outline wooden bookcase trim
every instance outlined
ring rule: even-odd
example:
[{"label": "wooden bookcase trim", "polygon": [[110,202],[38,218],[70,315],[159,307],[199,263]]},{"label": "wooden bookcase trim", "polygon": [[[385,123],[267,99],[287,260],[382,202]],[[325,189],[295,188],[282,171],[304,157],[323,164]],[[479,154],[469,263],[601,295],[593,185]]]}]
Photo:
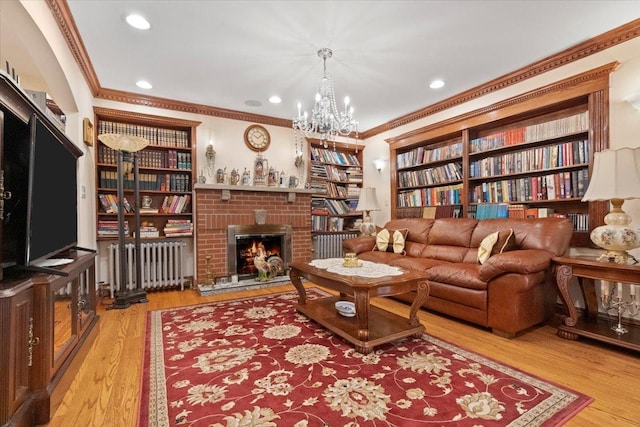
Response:
[{"label": "wooden bookcase trim", "polygon": [[546,107],[550,107],[554,105],[587,96],[592,93],[601,90],[608,90],[610,73],[619,67],[619,62],[613,62],[608,64],[508,99],[480,109],[476,110],[393,137],[386,139],[386,142],[392,145],[394,149],[401,149],[428,140],[454,134],[468,128],[477,127],[496,122],[520,114],[524,114],[534,110],[539,112]]},{"label": "wooden bookcase trim", "polygon": [[201,122],[168,117],[146,114],[127,111],[110,109],[99,107],[94,107],[94,114],[96,115],[95,124],[99,120],[112,120],[122,122],[128,122],[134,124],[144,123],[146,125],[168,128],[173,128],[190,129],[199,126]]}]

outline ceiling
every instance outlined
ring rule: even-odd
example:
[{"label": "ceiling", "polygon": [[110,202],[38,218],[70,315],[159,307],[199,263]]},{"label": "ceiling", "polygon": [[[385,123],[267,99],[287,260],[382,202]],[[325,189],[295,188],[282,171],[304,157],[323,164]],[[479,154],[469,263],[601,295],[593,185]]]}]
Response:
[{"label": "ceiling", "polygon": [[[344,95],[350,96],[361,131],[365,131],[499,77],[640,17],[640,1],[467,1],[261,1],[165,0],[161,1],[67,0],[101,87],[291,120],[297,113],[297,103],[301,101],[304,109],[310,109],[322,71],[322,61],[316,54],[321,47],[333,49],[333,57],[327,61],[327,70],[333,77],[339,106]],[[131,12],[139,13],[151,22],[151,30],[143,31],[130,28],[123,19]],[[429,89],[429,82],[442,78],[447,84],[439,90]],[[142,78],[154,86],[149,90],[141,90],[134,83]],[[278,106],[267,102],[271,95],[279,95],[283,100]],[[247,105],[257,100],[259,106]]]}]

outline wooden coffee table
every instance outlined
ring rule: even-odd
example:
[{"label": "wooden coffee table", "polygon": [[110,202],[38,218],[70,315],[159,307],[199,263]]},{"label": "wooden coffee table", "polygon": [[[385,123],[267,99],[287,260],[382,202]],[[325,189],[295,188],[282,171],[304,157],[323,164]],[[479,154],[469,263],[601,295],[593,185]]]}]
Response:
[{"label": "wooden coffee table", "polygon": [[[425,330],[418,320],[417,312],[428,297],[429,285],[424,274],[417,271],[404,271],[401,275],[370,278],[337,274],[315,267],[303,262],[292,262],[290,266],[290,278],[297,290],[299,297],[296,309],[321,325],[354,345],[357,351],[364,354],[371,353],[373,347],[408,336],[421,336]],[[371,306],[370,301],[373,297],[391,296],[405,293],[416,290],[416,296],[412,303],[408,319],[383,309]],[[311,300],[306,300],[306,291],[301,281],[303,277],[316,284],[338,292],[341,295]],[[337,300],[347,300],[355,302],[356,317],[346,317],[339,314],[334,306]]]}]

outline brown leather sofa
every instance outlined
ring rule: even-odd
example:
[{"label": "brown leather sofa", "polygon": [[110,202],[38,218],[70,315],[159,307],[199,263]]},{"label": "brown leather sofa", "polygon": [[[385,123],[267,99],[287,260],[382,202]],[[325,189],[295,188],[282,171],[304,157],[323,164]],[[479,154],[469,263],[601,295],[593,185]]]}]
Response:
[{"label": "brown leather sofa", "polygon": [[[510,338],[519,332],[548,320],[552,316],[557,296],[550,265],[551,258],[566,253],[573,231],[571,221],[562,218],[518,219],[492,219],[480,220],[461,218],[427,219],[418,218],[393,219],[383,227],[389,230],[408,229],[403,254],[373,250],[376,240],[373,236],[349,238],[343,241],[344,253],[356,253],[359,259],[384,263],[409,269],[424,271],[430,283],[429,297],[423,306],[430,310],[442,313],[489,328],[496,334]],[[491,256],[483,265],[477,261],[478,248],[485,237],[492,233],[510,229],[514,231],[515,249]],[[414,295],[406,294],[398,297],[406,301],[411,301]]]}]

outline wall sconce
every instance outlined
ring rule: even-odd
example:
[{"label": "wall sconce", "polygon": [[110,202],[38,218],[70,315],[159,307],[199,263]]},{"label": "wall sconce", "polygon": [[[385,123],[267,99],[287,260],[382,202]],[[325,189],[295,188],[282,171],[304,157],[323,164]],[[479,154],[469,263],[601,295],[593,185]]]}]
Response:
[{"label": "wall sconce", "polygon": [[637,92],[625,98],[625,101],[632,105],[636,110],[640,111],[640,92]]},{"label": "wall sconce", "polygon": [[376,159],[372,161],[377,171],[380,173],[383,171],[386,166],[387,160],[383,159]]}]

